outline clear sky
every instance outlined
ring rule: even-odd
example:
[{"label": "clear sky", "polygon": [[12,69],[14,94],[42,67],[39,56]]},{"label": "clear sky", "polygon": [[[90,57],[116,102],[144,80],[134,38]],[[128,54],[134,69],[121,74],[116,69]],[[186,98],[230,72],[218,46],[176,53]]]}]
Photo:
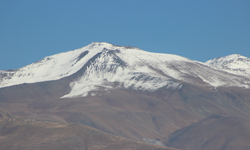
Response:
[{"label": "clear sky", "polygon": [[83,47],[93,42],[108,42],[116,45],[131,46],[136,46],[143,50],[154,52],[163,53],[175,54],[195,60],[204,62],[211,59],[232,54],[240,54],[250,58],[250,0],[163,0],[66,0],[0,0],[0,70],[16,69],[37,61],[47,56]]}]

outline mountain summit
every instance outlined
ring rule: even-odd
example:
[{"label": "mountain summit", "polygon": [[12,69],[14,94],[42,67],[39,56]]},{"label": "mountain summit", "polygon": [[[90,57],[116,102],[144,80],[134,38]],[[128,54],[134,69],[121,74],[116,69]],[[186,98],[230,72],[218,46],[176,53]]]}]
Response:
[{"label": "mountain summit", "polygon": [[139,48],[127,46],[118,46],[103,42],[94,42],[85,47],[71,51],[49,56],[39,61],[13,71],[0,71],[0,88],[25,83],[32,83],[56,80],[71,77],[70,85],[71,91],[61,98],[72,97],[83,97],[89,95],[94,96],[104,92],[108,92],[110,89],[121,88],[145,91],[155,91],[163,88],[178,89],[182,87],[182,83],[189,83],[201,86],[215,88],[219,86],[235,86],[249,88],[250,83],[250,79],[239,75],[242,74],[227,73],[218,69],[221,65],[217,63],[217,67],[209,67],[212,65],[205,65],[208,64],[216,64],[208,62],[206,64],[175,55],[169,54],[163,54],[148,52],[139,49]]},{"label": "mountain summit", "polygon": [[223,57],[219,57],[208,61],[204,63],[211,67],[216,69],[224,71],[238,75],[241,75],[250,76],[250,58],[248,58],[244,56],[238,54],[234,54],[227,56]]}]

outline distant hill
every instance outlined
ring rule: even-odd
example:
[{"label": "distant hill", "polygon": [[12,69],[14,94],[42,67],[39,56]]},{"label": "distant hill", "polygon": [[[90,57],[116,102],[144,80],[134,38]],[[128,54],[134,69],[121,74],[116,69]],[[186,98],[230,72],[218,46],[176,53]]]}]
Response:
[{"label": "distant hill", "polygon": [[229,117],[213,115],[196,123],[176,131],[170,135],[166,143],[167,146],[174,147],[179,149],[192,150],[207,150],[211,149],[226,150],[233,150],[239,149],[241,150],[246,149],[244,150],[250,149],[250,145],[249,141],[250,137],[250,120],[248,119]]}]

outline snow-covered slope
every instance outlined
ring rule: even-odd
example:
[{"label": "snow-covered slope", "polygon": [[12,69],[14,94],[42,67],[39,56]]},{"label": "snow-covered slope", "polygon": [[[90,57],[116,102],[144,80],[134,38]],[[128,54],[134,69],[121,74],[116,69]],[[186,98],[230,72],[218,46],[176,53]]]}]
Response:
[{"label": "snow-covered slope", "polygon": [[205,64],[211,67],[216,69],[221,70],[234,74],[239,75],[250,76],[250,58],[245,57],[238,54],[234,54],[227,56],[223,57],[219,57],[205,62]]},{"label": "snow-covered slope", "polygon": [[0,87],[4,87],[24,83],[30,83],[55,80],[70,76],[75,74],[79,75],[70,83],[71,91],[62,97],[75,97],[91,95],[93,96],[101,92],[107,92],[111,89],[116,88],[122,88],[146,91],[154,91],[163,88],[180,89],[183,82],[187,82],[197,85],[210,87],[227,86],[237,86],[249,88],[250,83],[250,79],[245,77],[227,73],[223,71],[216,70],[209,67],[200,62],[194,61],[180,56],[169,54],[161,54],[148,52],[132,47],[116,46],[108,43],[100,42],[95,42],[87,46],[76,50],[58,54],[52,56],[46,57],[40,61],[29,65],[14,71],[0,71]]},{"label": "snow-covered slope", "polygon": [[[24,83],[30,83],[46,81],[55,80],[68,76],[76,72],[91,58],[99,52],[102,51],[101,47],[95,47],[97,48],[90,50],[92,51],[86,51],[91,48],[91,44],[87,46],[76,50],[58,54],[46,57],[43,59],[39,61],[26,66],[16,70],[10,71],[0,71],[0,82],[1,80],[0,87],[2,87],[9,86]],[[85,55],[86,55],[86,59],[79,59]]]}]

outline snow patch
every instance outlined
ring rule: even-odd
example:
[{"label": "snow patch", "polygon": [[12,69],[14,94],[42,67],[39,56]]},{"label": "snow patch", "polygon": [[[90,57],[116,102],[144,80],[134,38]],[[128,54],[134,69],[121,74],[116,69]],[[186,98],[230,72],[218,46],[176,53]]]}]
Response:
[{"label": "snow patch", "polygon": [[157,145],[164,146],[166,145],[160,141],[154,139],[144,138],[143,137],[143,141],[146,141],[144,142]]}]

